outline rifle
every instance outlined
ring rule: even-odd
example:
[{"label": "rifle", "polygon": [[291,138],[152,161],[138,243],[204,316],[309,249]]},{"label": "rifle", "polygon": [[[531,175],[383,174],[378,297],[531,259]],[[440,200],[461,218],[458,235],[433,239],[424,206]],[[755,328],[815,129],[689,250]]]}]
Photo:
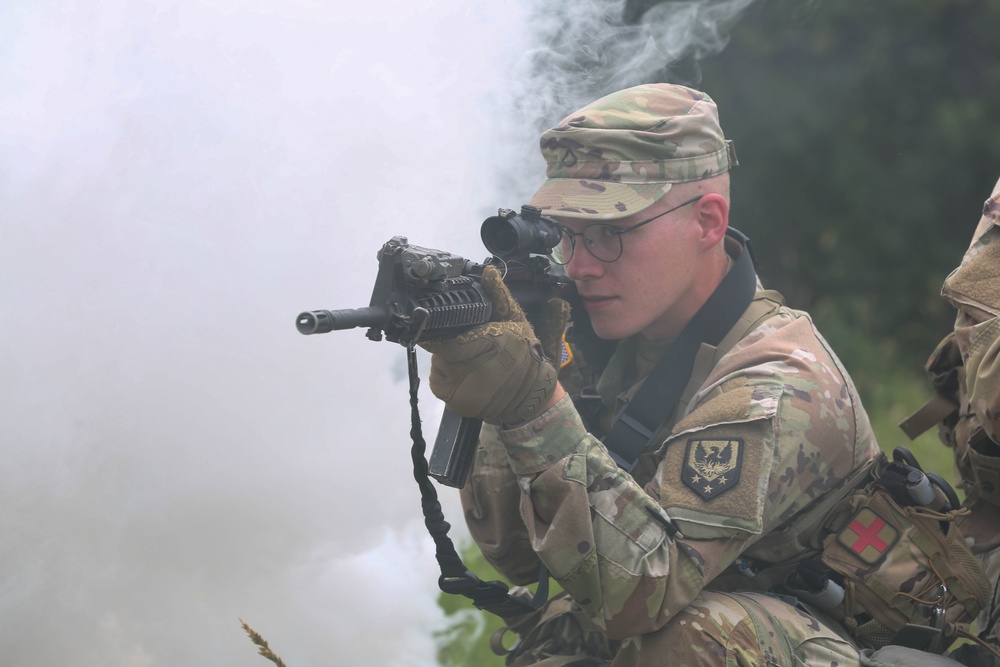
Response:
[{"label": "rifle", "polygon": [[[309,335],[368,326],[367,337],[374,341],[387,340],[411,347],[418,341],[451,338],[472,327],[489,322],[493,309],[481,286],[482,270],[489,265],[497,266],[508,288],[533,325],[543,304],[555,296],[571,300],[575,293],[572,282],[560,273],[554,273],[549,256],[562,237],[559,224],[541,215],[539,208],[524,204],[519,214],[509,209],[501,209],[481,224],[481,239],[492,256],[479,264],[449,252],[410,245],[406,237],[394,235],[377,253],[379,266],[369,306],[355,309],[306,311],[298,315],[295,326],[302,335]],[[463,488],[472,464],[482,423],[479,419],[460,417],[445,409],[428,465],[428,474],[442,484],[456,488]]]}]

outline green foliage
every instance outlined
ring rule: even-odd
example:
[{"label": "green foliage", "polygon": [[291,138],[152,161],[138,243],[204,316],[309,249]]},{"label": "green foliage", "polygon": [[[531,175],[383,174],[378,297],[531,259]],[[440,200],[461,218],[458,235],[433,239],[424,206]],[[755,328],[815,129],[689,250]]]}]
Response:
[{"label": "green foliage", "polygon": [[864,399],[871,419],[874,432],[882,450],[891,455],[892,450],[897,446],[904,446],[912,452],[925,470],[939,474],[954,486],[961,496],[951,450],[941,443],[934,428],[911,442],[898,426],[899,422],[911,414],[931,396],[931,390],[924,376],[914,372],[889,372],[885,374],[885,383],[873,388]]}]

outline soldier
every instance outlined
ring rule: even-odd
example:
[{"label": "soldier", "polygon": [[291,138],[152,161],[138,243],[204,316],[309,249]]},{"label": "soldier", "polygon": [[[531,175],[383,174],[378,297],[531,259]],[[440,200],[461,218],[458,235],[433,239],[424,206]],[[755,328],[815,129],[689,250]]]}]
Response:
[{"label": "soldier", "polygon": [[[988,579],[995,584],[991,603],[976,620],[980,638],[1000,649],[1000,564],[1000,396],[1000,235],[1000,184],[999,180],[984,208],[970,246],[959,265],[945,280],[941,294],[957,311],[954,331],[942,341],[928,363],[928,371],[939,396],[903,427],[913,438],[943,416],[938,432],[943,442],[954,450],[955,460],[965,493],[964,505],[971,511],[960,522],[961,530],[972,544],[972,551],[979,556]],[[981,650],[969,644],[963,652],[971,665],[974,659],[967,653]]]},{"label": "soldier", "polygon": [[[830,509],[865,482],[880,453],[852,380],[806,313],[786,308],[779,294],[760,288],[745,237],[729,227],[729,170],[737,164],[732,144],[724,138],[714,102],[702,92],[675,85],[649,84],[613,93],[581,109],[541,136],[548,177],[529,202],[563,226],[557,257],[575,284],[593,334],[616,345],[608,360],[590,350],[589,365],[600,370],[591,392],[572,361],[560,376],[550,359],[570,359],[580,348],[558,350],[563,320],[552,316],[534,332],[494,271],[487,270],[482,281],[496,307],[497,320],[450,340],[423,344],[432,354],[430,388],[454,413],[486,420],[472,474],[462,494],[469,530],[487,559],[513,583],[532,583],[543,565],[567,592],[536,614],[507,620],[521,638],[507,657],[507,665],[858,665],[860,646],[885,644],[885,628],[863,613],[835,620],[797,599],[766,592],[795,570],[794,564],[815,551]],[[878,563],[891,546],[890,534],[855,520],[838,535],[847,550]],[[574,377],[572,396],[557,378]]]}]

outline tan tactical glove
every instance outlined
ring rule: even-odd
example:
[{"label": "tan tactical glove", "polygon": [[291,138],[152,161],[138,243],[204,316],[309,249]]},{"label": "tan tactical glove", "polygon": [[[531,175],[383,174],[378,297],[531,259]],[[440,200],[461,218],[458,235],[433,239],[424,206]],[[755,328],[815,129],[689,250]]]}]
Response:
[{"label": "tan tactical glove", "polygon": [[541,344],[495,267],[489,266],[483,270],[482,284],[493,306],[493,321],[473,328],[452,339],[418,343],[432,354],[429,385],[434,395],[446,403],[449,410],[461,416],[480,418],[490,423],[511,425],[530,420],[554,393],[556,386],[556,371],[552,364],[544,358]]}]

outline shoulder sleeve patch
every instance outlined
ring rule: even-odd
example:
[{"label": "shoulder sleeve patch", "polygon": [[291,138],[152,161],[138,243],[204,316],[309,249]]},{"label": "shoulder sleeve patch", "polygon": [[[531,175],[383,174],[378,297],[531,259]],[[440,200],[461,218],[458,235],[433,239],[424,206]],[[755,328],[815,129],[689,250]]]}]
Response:
[{"label": "shoulder sleeve patch", "polygon": [[774,421],[782,388],[774,386],[743,386],[721,393],[695,408],[677,427],[682,429],[665,442],[661,451],[663,456],[655,481],[661,504],[677,523],[685,537],[696,539],[737,538],[760,534],[763,530],[766,495],[775,457]]},{"label": "shoulder sleeve patch", "polygon": [[704,500],[710,500],[736,487],[739,482],[744,444],[743,437],[723,437],[719,438],[688,438],[681,478],[685,485]]}]

